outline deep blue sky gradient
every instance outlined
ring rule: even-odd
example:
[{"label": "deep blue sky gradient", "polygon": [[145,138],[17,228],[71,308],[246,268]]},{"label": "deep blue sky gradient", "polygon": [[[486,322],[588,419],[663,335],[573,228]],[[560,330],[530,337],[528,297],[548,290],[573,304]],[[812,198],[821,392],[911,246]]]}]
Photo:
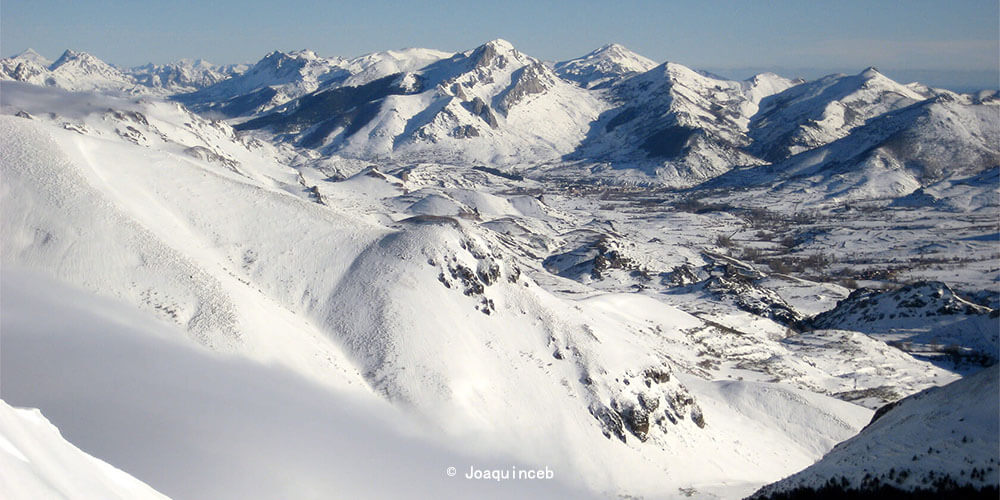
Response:
[{"label": "deep blue sky gradient", "polygon": [[774,70],[787,76],[811,77],[836,71],[857,72],[872,64],[900,80],[951,78],[950,86],[997,87],[1000,69],[1000,4],[997,0],[909,1],[702,1],[680,2],[629,0],[612,1],[514,0],[484,2],[443,0],[433,2],[368,0],[355,2],[292,0],[283,3],[248,0],[187,1],[63,0],[3,0],[0,4],[0,52],[10,56],[30,46],[53,60],[66,48],[87,51],[111,63],[124,66],[200,57],[217,63],[254,62],[269,51],[309,48],[323,55],[355,56],[374,51],[415,46],[452,51],[468,50],[491,38],[505,38],[525,53],[546,60],[562,60],[579,56],[614,41],[659,62],[667,60],[740,78],[758,70]]}]

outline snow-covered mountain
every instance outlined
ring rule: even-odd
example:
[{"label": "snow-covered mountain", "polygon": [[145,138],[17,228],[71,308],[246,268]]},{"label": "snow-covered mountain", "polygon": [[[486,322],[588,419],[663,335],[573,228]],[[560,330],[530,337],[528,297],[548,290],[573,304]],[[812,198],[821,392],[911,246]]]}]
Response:
[{"label": "snow-covered mountain", "polygon": [[592,123],[588,137],[569,158],[582,161],[605,160],[620,168],[634,166],[648,171],[652,177],[668,182],[691,184],[714,177],[735,166],[763,163],[744,151],[751,141],[746,134],[750,118],[757,112],[759,101],[772,92],[780,92],[796,83],[773,74],[761,74],[743,82],[723,80],[705,75],[678,64],[668,62],[621,82],[610,90],[614,102],[618,104]]},{"label": "snow-covered mountain", "polygon": [[998,394],[1000,390],[1000,368],[993,366],[967,378],[911,396],[878,411],[869,425],[853,438],[837,446],[820,461],[801,472],[759,490],[750,498],[814,498],[818,495],[833,497],[840,495],[860,497],[864,494],[886,496],[921,493],[926,497],[991,498],[997,495],[1000,482],[1000,464],[997,459],[997,449],[1000,444]]},{"label": "snow-covered mountain", "polygon": [[390,75],[405,73],[416,71],[429,65],[454,56],[454,53],[422,48],[407,48],[409,49],[392,50],[368,54],[349,60],[346,66],[351,75],[337,85],[344,86],[359,86]]},{"label": "snow-covered mountain", "polygon": [[[720,339],[721,327],[649,297],[616,293],[585,298],[561,296],[540,285],[540,263],[521,252],[521,243],[488,228],[509,221],[540,228],[557,222],[535,198],[500,196],[441,186],[448,174],[411,173],[402,178],[372,170],[334,184],[321,171],[292,169],[279,163],[280,151],[266,144],[239,140],[228,125],[199,118],[178,105],[157,100],[80,96],[9,82],[3,91],[4,223],[4,268],[30,270],[122,302],[181,328],[192,343],[294,372],[323,385],[382,397],[419,415],[459,442],[489,442],[488,449],[531,463],[551,463],[592,490],[656,494],[682,487],[732,496],[808,465],[833,444],[852,435],[870,415],[870,410],[809,389],[815,380],[831,380],[846,358],[817,369],[794,359],[793,350],[764,335],[758,339],[802,371],[790,385],[775,385],[747,359],[725,361],[714,377],[702,349]],[[24,375],[25,390],[15,404],[46,405],[29,397],[38,377]],[[927,385],[934,371],[904,371]],[[448,202],[468,210],[437,216]],[[54,117],[43,111],[58,101],[61,113]],[[5,385],[20,379],[17,371],[4,373]],[[751,401],[769,401],[764,410]],[[731,470],[748,471],[735,479]],[[674,471],[666,483],[662,471]]]},{"label": "snow-covered mountain", "polygon": [[124,69],[117,68],[88,53],[66,50],[57,61],[53,62],[31,49],[9,58],[0,59],[0,79],[18,81],[46,86],[53,86],[73,91],[121,92],[134,94],[149,93],[162,96],[193,91],[219,82],[246,71],[246,65],[215,65],[202,60],[184,60],[162,65],[150,64]]},{"label": "snow-covered mountain", "polygon": [[[671,63],[656,65],[613,44],[576,60],[553,64],[526,55],[501,39],[458,53],[409,48],[350,59],[274,51],[246,71],[188,93],[171,94],[223,70],[201,62],[149,68],[131,75],[75,52],[46,67],[31,53],[5,61],[0,98],[0,263],[3,269],[4,398],[10,405],[40,408],[73,444],[168,495],[219,498],[285,498],[306,495],[456,497],[741,497],[811,465],[856,433],[886,404],[972,375],[997,359],[996,227],[999,118],[996,93],[961,95],[892,82],[877,73],[804,82],[766,73],[736,82]],[[477,466],[553,468],[552,482],[473,482],[443,471]],[[391,450],[391,466],[409,471],[394,481],[381,480],[373,450]],[[772,164],[762,152],[769,141],[796,143]],[[837,461],[844,474],[864,480],[854,461]]]},{"label": "snow-covered mountain", "polygon": [[67,50],[55,61],[47,66],[42,65],[47,61],[30,49],[14,57],[0,59],[0,80],[14,80],[44,86],[53,86],[72,91],[89,91],[138,93],[142,91],[135,80],[130,76],[87,53]]},{"label": "snow-covered mountain", "polygon": [[559,78],[547,65],[518,51],[506,40],[494,40],[475,49],[443,59],[412,72],[391,74],[358,86],[345,86],[326,89],[304,96],[273,113],[238,125],[239,130],[266,129],[298,145],[355,158],[391,158],[412,161],[432,160],[506,164],[558,158],[572,150],[583,137],[587,126],[606,105],[589,92]]},{"label": "snow-covered mountain", "polygon": [[1000,136],[1000,108],[997,101],[972,101],[951,95],[943,94],[872,118],[849,134],[824,146],[807,150],[778,163],[732,171],[707,183],[705,187],[759,186],[784,193],[792,193],[810,203],[841,203],[854,200],[896,199],[907,196],[922,188],[944,181],[963,183],[972,189],[968,196],[976,204],[963,204],[964,209],[972,210],[996,204],[996,185],[969,180],[1000,164],[1000,150],[995,139]]},{"label": "snow-covered mountain", "polygon": [[[229,500],[343,496],[354,498],[459,498],[469,495],[488,499],[512,495],[522,498],[594,498],[583,488],[561,479],[499,483],[447,477],[447,466],[460,466],[464,477],[469,467],[530,469],[532,465],[506,455],[479,456],[449,442],[408,413],[395,408],[358,385],[335,388],[283,367],[211,351],[191,342],[182,329],[113,299],[103,298],[36,273],[5,269],[2,282],[5,305],[3,319],[5,359],[1,368],[6,400],[32,401],[46,409],[46,417],[60,426],[58,432],[30,410],[18,411],[29,419],[28,425],[2,425],[0,435],[15,446],[0,446],[0,460],[16,464],[3,469],[0,491],[5,499],[49,498],[53,490],[74,498],[164,498],[122,472],[127,472],[174,498],[206,498]],[[84,455],[65,440],[116,466],[118,470]],[[49,488],[35,494],[38,481],[46,481]],[[385,469],[399,469],[390,479],[385,477]]]},{"label": "snow-covered mountain", "polygon": [[251,115],[269,110],[288,101],[315,90],[321,85],[332,80],[346,78],[350,73],[344,68],[345,60],[338,57],[328,58],[319,56],[309,49],[287,53],[276,51],[271,52],[243,73],[191,93],[176,95],[176,100],[199,112],[211,112],[229,117]]},{"label": "snow-covered mountain", "polygon": [[276,51],[270,53],[244,72],[231,78],[191,93],[176,95],[176,99],[197,111],[209,111],[229,117],[252,116],[266,112],[319,89],[361,86],[387,76],[420,68],[451,55],[450,53],[426,49],[405,49],[369,54],[353,59],[338,57],[321,57],[312,51],[304,50],[287,53]]},{"label": "snow-covered mountain", "polygon": [[172,94],[193,92],[215,84],[232,77],[240,75],[248,69],[247,65],[240,64],[226,65],[216,65],[200,59],[196,60],[185,59],[173,63],[165,64],[150,64],[129,68],[126,72],[131,76],[141,85],[155,89],[161,89]]},{"label": "snow-covered mountain", "polygon": [[777,161],[801,152],[827,144],[843,137],[872,118],[890,111],[897,110],[932,97],[934,91],[899,84],[879,73],[876,68],[871,67],[856,75],[830,75],[811,82],[795,86],[766,98],[761,104],[759,113],[754,115],[750,127],[755,146],[751,149],[766,161]]},{"label": "snow-covered mountain", "polygon": [[15,55],[10,58],[22,61],[29,61],[46,68],[50,66],[53,62],[33,49],[29,48]]},{"label": "snow-covered mountain", "polygon": [[349,78],[279,108],[277,113],[244,123],[242,129],[266,128],[279,134],[279,138],[330,154],[410,161],[472,161],[505,166],[541,161],[611,161],[618,168],[646,169],[654,179],[689,183],[717,175],[733,164],[757,164],[761,161],[741,151],[748,144],[747,125],[762,98],[797,83],[768,73],[742,82],[719,80],[670,62],[654,69],[652,62],[618,45],[609,45],[583,57],[551,66],[517,51],[508,41],[494,40],[476,49],[409,71],[391,75],[380,73],[382,80]]},{"label": "snow-covered mountain", "polygon": [[1000,204],[1000,165],[987,169],[977,174],[966,177],[962,176],[949,177],[937,182],[926,184],[907,195],[896,199],[891,202],[893,207],[934,208],[958,212],[970,212],[976,210],[995,210]]},{"label": "snow-covered mountain", "polygon": [[582,57],[556,63],[553,68],[557,74],[564,79],[576,82],[586,88],[600,88],[609,86],[625,78],[636,74],[643,73],[655,67],[657,63],[618,44],[608,44]]},{"label": "snow-covered mountain", "polygon": [[232,118],[241,130],[264,130],[256,135],[343,158],[400,162],[476,162],[506,169],[531,169],[534,176],[573,179],[585,174],[609,182],[690,186],[715,178],[736,167],[765,166],[745,174],[737,172],[735,184],[768,182],[778,162],[782,178],[819,170],[818,161],[838,171],[865,171],[853,185],[824,185],[825,194],[838,199],[900,197],[944,178],[944,165],[959,165],[966,178],[996,163],[994,141],[996,93],[961,95],[916,84],[900,85],[871,67],[856,75],[831,75],[808,83],[764,72],[744,81],[731,81],[670,62],[659,65],[614,43],[579,58],[552,64],[524,55],[504,40],[495,40],[459,55],[427,49],[407,49],[374,53],[352,59],[320,56],[311,51],[272,52],[244,72],[240,66],[216,67],[200,61],[134,68],[124,73],[88,55],[69,51],[49,67],[33,50],[2,62],[3,78],[76,90],[168,93],[194,111]]}]

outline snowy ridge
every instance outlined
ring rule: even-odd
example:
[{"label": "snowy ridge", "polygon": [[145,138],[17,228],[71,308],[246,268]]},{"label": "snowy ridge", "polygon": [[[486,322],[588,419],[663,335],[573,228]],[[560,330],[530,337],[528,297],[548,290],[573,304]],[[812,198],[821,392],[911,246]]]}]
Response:
[{"label": "snowy ridge", "polygon": [[801,472],[758,491],[752,498],[805,498],[826,486],[828,494],[863,491],[877,491],[884,486],[894,490],[911,491],[918,490],[937,495],[970,495],[979,490],[983,498],[996,494],[1000,478],[1000,464],[997,460],[997,447],[1000,442],[997,423],[1000,368],[995,366],[943,387],[931,389],[909,397],[876,413],[871,423],[855,437],[838,445],[820,461]]},{"label": "snowy ridge", "polygon": [[843,137],[873,117],[905,107],[934,96],[930,91],[921,92],[895,82],[881,74],[874,68],[869,68],[856,75],[832,75],[794,87],[771,96],[761,103],[761,112],[755,116],[750,126],[755,143],[753,150],[759,152],[762,158],[772,161],[780,160],[800,152],[818,147]]},{"label": "snowy ridge", "polygon": [[52,64],[52,61],[40,54],[32,48],[29,48],[16,55],[12,56],[12,59],[23,61],[29,61],[46,68]]},{"label": "snowy ridge", "polygon": [[968,177],[951,177],[921,187],[906,196],[893,200],[892,207],[928,208],[932,207],[957,212],[970,212],[976,210],[988,210],[995,209],[1000,203],[1000,165]]},{"label": "snowy ridge", "polygon": [[413,72],[438,61],[452,57],[453,53],[430,49],[416,48],[398,49],[364,55],[351,60],[345,65],[352,75],[337,85],[341,86],[360,86],[390,75]]},{"label": "snowy ridge", "polygon": [[[993,139],[1000,136],[1000,121],[996,104],[971,104],[949,95],[941,95],[871,119],[848,135],[827,145],[803,152],[779,163],[734,171],[706,183],[705,187],[761,186],[785,193],[801,193],[810,203],[838,203],[855,200],[892,199],[909,195],[918,189],[943,180],[956,180],[972,177],[1000,163],[1000,150]],[[980,189],[975,195],[986,205],[991,204],[988,186],[979,184]],[[971,204],[970,209],[981,208]]]},{"label": "snowy ridge", "polygon": [[[530,170],[535,177],[574,179],[584,175],[611,182],[687,187],[714,179],[735,167],[759,166],[774,162],[816,163],[816,157],[801,157],[843,139],[852,141],[841,148],[864,156],[881,141],[895,139],[895,148],[849,162],[866,173],[856,186],[828,186],[826,195],[840,199],[898,197],[943,178],[937,172],[947,165],[972,163],[965,173],[977,174],[985,163],[995,166],[996,91],[962,95],[917,84],[898,84],[871,67],[856,75],[831,75],[807,83],[764,72],[744,81],[730,81],[672,63],[656,64],[614,43],[579,58],[552,64],[529,57],[504,40],[496,40],[459,54],[416,48],[374,53],[352,59],[320,56],[311,51],[271,52],[243,73],[240,66],[218,67],[190,60],[162,66],[147,65],[122,73],[92,57],[72,54],[48,67],[39,65],[45,60],[32,51],[2,61],[2,78],[71,89],[170,94],[193,110],[231,119],[245,130],[262,128],[278,136],[258,132],[259,136],[346,159],[391,162],[482,163],[506,169]],[[971,120],[963,110],[952,124],[946,112],[926,118],[907,118],[919,104],[934,113],[930,101],[948,108],[988,107]],[[273,126],[304,106],[317,108],[290,118],[295,125]],[[930,171],[931,176],[899,173],[903,164]],[[848,160],[839,152],[831,160],[842,166]],[[781,168],[792,173],[802,167]]]},{"label": "snowy ridge", "polygon": [[8,80],[19,81],[41,86],[53,86],[72,91],[87,91],[141,93],[144,89],[130,76],[87,53],[67,50],[54,62],[47,66],[42,65],[46,60],[35,52],[30,50],[11,58],[0,59],[0,80]]},{"label": "snowy ridge", "polygon": [[[70,441],[137,476],[173,498],[264,499],[341,495],[353,498],[458,498],[470,494],[486,499],[515,495],[521,498],[592,497],[589,493],[557,476],[554,480],[501,483],[450,478],[444,474],[447,466],[495,468],[530,468],[534,465],[499,453],[479,453],[438,437],[438,433],[369,393],[323,386],[282,367],[206,350],[185,340],[183,331],[118,301],[106,299],[36,274],[6,267],[2,283],[6,309],[2,318],[6,357],[2,369],[6,399],[37,402]],[[105,478],[118,479],[111,487],[69,490],[70,498],[115,498],[113,486],[127,498],[143,498],[141,484],[106,465],[94,467],[84,457],[65,464],[80,469],[54,470],[45,478],[69,487],[98,486]],[[11,437],[23,455],[32,459],[36,470],[47,464],[49,435],[36,427]],[[20,495],[32,483],[6,482],[9,473],[22,470],[24,463],[0,474],[0,493],[6,498],[46,498]],[[0,444],[0,461],[8,456]],[[80,397],[66,398],[66,390]]]},{"label": "snowy ridge", "polygon": [[636,74],[645,72],[655,67],[657,63],[634,52],[619,44],[608,44],[582,57],[556,63],[554,67],[555,72],[563,79],[573,81],[586,88],[598,88],[610,86],[627,77]]},{"label": "snowy ridge", "polygon": [[997,315],[991,308],[971,303],[957,296],[946,284],[938,282],[924,282],[908,285],[896,290],[882,292],[868,289],[856,289],[833,309],[811,318],[810,323],[815,328],[827,329],[832,328],[864,332],[883,339],[909,352],[937,355],[948,354],[960,365],[962,358],[983,358],[978,362],[992,362],[1000,358],[1000,333],[994,329]]},{"label": "snowy ridge", "polygon": [[4,470],[0,477],[0,493],[10,499],[54,498],[153,499],[162,500],[167,498],[133,477],[82,451],[65,440],[58,430],[36,409],[13,408],[0,399],[0,469]]},{"label": "snowy ridge", "polygon": [[147,93],[162,96],[177,93],[190,92],[216,83],[246,71],[246,65],[215,65],[202,60],[184,60],[162,65],[151,64],[125,69],[116,68],[87,53],[68,50],[55,62],[50,61],[30,48],[10,58],[0,59],[0,79],[18,81],[44,86],[53,86],[72,91],[97,91],[115,93],[119,92],[133,94]]},{"label": "snowy ridge", "polygon": [[689,185],[714,177],[735,166],[763,163],[742,150],[751,143],[746,134],[749,119],[757,110],[758,103],[770,92],[776,92],[792,86],[794,82],[772,75],[760,75],[744,82],[723,80],[704,75],[681,65],[668,62],[626,80],[611,89],[614,101],[619,105],[603,114],[592,126],[588,137],[569,158],[580,160],[602,159],[627,166],[634,165],[661,182]]},{"label": "snowy ridge", "polygon": [[213,85],[229,78],[241,74],[247,70],[247,65],[216,65],[200,59],[196,60],[184,59],[176,62],[162,65],[148,64],[127,69],[127,73],[131,76],[140,84],[153,89],[161,89],[172,94],[192,92]]},{"label": "snowy ridge", "polygon": [[218,112],[228,117],[251,116],[269,111],[316,90],[326,90],[343,86],[350,87],[361,86],[390,75],[410,71],[425,66],[450,55],[449,53],[427,49],[405,49],[369,54],[350,60],[339,57],[322,57],[308,50],[285,53],[276,51],[267,55],[243,73],[193,93],[179,95],[174,98],[196,110]]},{"label": "snowy ridge", "polygon": [[251,115],[265,111],[317,89],[321,85],[331,80],[345,78],[350,74],[344,67],[346,61],[341,58],[323,58],[308,49],[287,53],[274,50],[244,72],[226,80],[191,93],[176,95],[175,99],[200,112],[210,111],[229,117]]}]

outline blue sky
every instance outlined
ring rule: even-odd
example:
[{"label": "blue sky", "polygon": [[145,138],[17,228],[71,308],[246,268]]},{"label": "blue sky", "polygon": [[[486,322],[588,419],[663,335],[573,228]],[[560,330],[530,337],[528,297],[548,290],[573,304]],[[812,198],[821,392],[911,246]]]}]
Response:
[{"label": "blue sky", "polygon": [[835,71],[856,72],[871,64],[900,80],[917,79],[951,87],[972,86],[998,87],[1000,7],[997,0],[911,1],[700,1],[696,2],[553,0],[390,2],[375,0],[349,2],[291,0],[283,3],[248,0],[216,0],[212,2],[93,0],[4,0],[0,6],[0,50],[8,56],[30,47],[53,59],[66,48],[84,50],[120,66],[198,57],[221,63],[255,61],[271,50],[312,49],[323,55],[355,56],[378,50],[418,46],[453,51],[467,50],[493,38],[506,38],[524,53],[550,61],[576,57],[608,42],[618,42],[656,61],[671,61],[740,78],[756,71],[773,70],[786,75],[812,77]]}]

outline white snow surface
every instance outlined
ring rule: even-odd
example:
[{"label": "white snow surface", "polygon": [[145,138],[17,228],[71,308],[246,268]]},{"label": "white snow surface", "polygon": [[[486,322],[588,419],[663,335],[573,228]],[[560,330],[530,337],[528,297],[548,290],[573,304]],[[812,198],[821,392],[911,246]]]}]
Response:
[{"label": "white snow surface", "polygon": [[[2,116],[4,277],[19,269],[85,290],[170,324],[164,334],[179,345],[150,349],[141,339],[149,319],[132,324],[126,331],[69,327],[84,320],[57,313],[48,318],[62,326],[45,329],[51,340],[31,328],[38,315],[13,315],[19,309],[5,299],[5,397],[10,403],[42,408],[71,441],[167,494],[210,491],[209,497],[257,493],[266,497],[295,483],[335,492],[337,477],[322,478],[309,450],[299,458],[294,447],[306,442],[331,448],[352,425],[330,425],[341,417],[318,418],[315,425],[303,425],[302,415],[326,412],[341,396],[385,407],[384,400],[433,428],[419,433],[438,445],[478,455],[508,457],[511,463],[548,466],[573,485],[599,494],[676,495],[679,487],[731,498],[810,464],[832,445],[854,434],[872,413],[868,409],[812,392],[813,383],[735,380],[746,368],[713,373],[696,367],[701,336],[711,336],[712,326],[693,316],[644,294],[591,294],[589,298],[561,297],[537,284],[537,265],[520,254],[521,244],[465,218],[439,218],[402,212],[413,203],[398,203],[421,184],[422,172],[415,171],[404,180],[374,171],[320,187],[310,170],[296,171],[278,162],[280,150],[254,141],[239,141],[228,126],[199,118],[176,104],[149,98],[107,98],[5,83],[3,113],[23,111],[36,118]],[[479,218],[543,228],[559,214],[538,200],[481,194],[437,186],[441,196],[479,211]],[[205,431],[192,428],[193,419],[219,412],[223,422],[241,416],[240,438],[224,442],[202,461],[176,461],[179,452],[149,455],[146,446],[197,442]],[[241,440],[255,426],[271,422],[259,406],[301,409],[274,417],[282,431],[261,430],[289,473],[263,486],[264,474],[252,467],[274,466]],[[215,379],[214,368],[173,369],[222,356],[243,369],[268,372],[221,380],[259,380],[203,385]],[[175,482],[202,466],[239,463],[217,481],[187,482],[183,489]],[[147,414],[157,408],[198,408],[217,397],[238,399],[232,408]],[[433,462],[426,475],[408,476],[428,492],[446,461]],[[61,399],[66,387],[76,387],[72,403],[93,398],[91,418]],[[80,368],[57,373],[71,378],[50,378],[45,391],[39,389],[46,367],[61,363]],[[648,408],[648,429],[623,424],[620,415]],[[303,393],[273,389],[273,395],[235,390],[235,387],[315,387]],[[109,413],[119,415],[101,432],[87,431]],[[807,433],[786,433],[774,429],[818,423]],[[169,360],[175,351],[202,361]],[[156,361],[163,369],[133,374]],[[767,349],[784,349],[765,334]],[[154,430],[166,426],[172,433],[160,439]],[[159,397],[137,397],[165,386]],[[131,445],[125,454],[115,445],[125,439]],[[115,393],[119,380],[136,381]],[[768,401],[764,406],[745,404],[744,399]],[[87,383],[87,369],[100,383]],[[122,352],[98,346],[121,345]]]},{"label": "white snow surface", "polygon": [[[819,488],[831,478],[838,483],[845,477],[848,487],[859,488],[866,477],[903,490],[932,487],[934,482],[949,479],[959,486],[967,485],[978,488],[1000,484],[1000,465],[996,459],[1000,438],[997,416],[1000,412],[1000,368],[993,366],[946,386],[930,389],[902,400],[867,426],[856,436],[838,445],[818,462],[803,471],[760,490],[756,495],[765,495],[804,487]],[[983,475],[973,474],[974,469],[983,471]]]},{"label": "white snow surface", "polygon": [[[2,279],[4,348],[2,370],[4,397],[9,402],[43,407],[69,441],[142,479],[170,497],[190,499],[359,498],[429,498],[588,497],[587,492],[565,485],[564,469],[552,480],[498,482],[463,478],[469,467],[527,469],[534,466],[499,454],[469,454],[370,394],[324,388],[288,369],[213,352],[186,341],[177,327],[116,301],[96,297],[90,292],[72,288],[42,275],[6,267]],[[13,499],[44,498],[52,492],[71,498],[164,498],[129,476],[71,447],[36,411],[11,410],[4,404],[0,409],[0,460],[14,464],[0,470],[0,496]],[[445,472],[454,465],[462,475],[450,478]]]},{"label": "white snow surface", "polygon": [[167,498],[129,475],[82,451],[65,440],[58,430],[37,409],[15,408],[0,399],[0,495],[8,499],[78,498],[111,499],[152,499],[159,500]]},{"label": "white snow surface", "polygon": [[[954,336],[961,348],[996,349],[996,318],[982,305],[965,322],[893,323],[877,333],[854,321],[802,332],[802,319],[831,309],[855,285],[839,277],[948,276],[985,303],[994,304],[996,220],[996,96],[965,96],[891,82],[870,70],[844,101],[869,119],[829,127],[817,147],[772,166],[749,152],[762,110],[774,111],[777,96],[800,95],[791,108],[812,109],[828,101],[798,88],[809,85],[765,73],[738,83],[669,63],[656,66],[613,45],[591,57],[622,63],[594,86],[564,79],[554,65],[531,58],[499,38],[462,54],[408,48],[346,60],[302,52],[269,54],[250,71],[178,98],[205,113],[196,114],[118,71],[74,52],[45,68],[31,52],[4,62],[0,98],[0,262],[3,266],[3,396],[11,405],[38,407],[74,444],[166,494],[183,498],[368,497],[608,496],[738,498],[813,463],[868,422],[875,408],[973,371],[891,347],[901,340],[935,341],[959,323],[989,342],[968,346],[969,335]],[[351,99],[333,106],[359,122],[293,123],[283,134],[236,131],[246,119],[272,109],[285,113],[323,93]],[[479,483],[443,476],[444,467],[552,467],[555,481]],[[758,165],[724,174],[723,190],[682,192],[629,186],[631,182],[689,185],[740,165]],[[185,68],[150,68],[150,74],[196,77]],[[398,473],[388,482],[377,459],[386,453]],[[821,95],[844,84],[839,76],[816,87]],[[313,149],[296,141],[313,132],[323,137]],[[903,310],[886,301],[886,316]]]}]

